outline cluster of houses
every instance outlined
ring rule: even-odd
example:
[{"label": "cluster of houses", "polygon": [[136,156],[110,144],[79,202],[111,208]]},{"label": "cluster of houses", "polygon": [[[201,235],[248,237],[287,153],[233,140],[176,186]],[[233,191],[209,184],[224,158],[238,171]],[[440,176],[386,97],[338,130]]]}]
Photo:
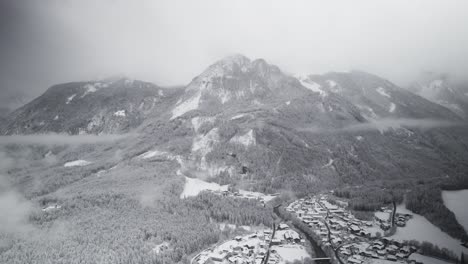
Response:
[{"label": "cluster of houses", "polygon": [[411,254],[417,250],[415,247],[401,244],[397,241],[391,239],[385,238],[380,238],[369,241],[352,244],[348,244],[344,245],[339,248],[338,252],[343,259],[347,259],[347,262],[353,264],[362,264],[365,260],[370,258],[375,259],[383,259],[391,261],[408,262],[408,258]]},{"label": "cluster of houses", "polygon": [[244,236],[238,236],[233,239],[214,246],[201,252],[192,259],[192,264],[204,264],[210,261],[210,262],[227,264],[231,263],[234,264],[242,264],[247,263],[262,264],[268,252],[270,243],[273,237],[273,231],[270,229],[264,229],[264,230],[255,232],[255,233]]},{"label": "cluster of houses", "polygon": [[302,245],[306,242],[297,232],[293,230],[286,224],[279,224],[275,231],[270,229],[266,229],[244,236],[238,236],[233,239],[214,246],[203,251],[193,258],[191,264],[219,263],[220,264],[281,264],[286,263],[280,254],[273,249],[286,245],[291,246],[298,245]]},{"label": "cluster of houses", "polygon": [[[304,223],[308,225],[321,240],[322,247],[330,247],[336,252],[338,257],[352,264],[361,264],[370,259],[379,259],[391,261],[408,262],[408,256],[416,250],[416,248],[401,244],[399,242],[382,236],[391,226],[390,217],[392,211],[386,208],[382,208],[381,217],[376,217],[370,221],[364,221],[355,218],[353,214],[346,209],[347,205],[346,201],[333,200],[332,202],[325,193],[314,197],[300,199],[295,201],[288,206],[286,210],[292,213]],[[395,221],[405,223],[412,215],[397,215]]]},{"label": "cluster of houses", "polygon": [[406,226],[406,222],[412,218],[412,216],[413,215],[409,214],[396,213],[395,222],[395,223],[398,227],[402,227]]}]

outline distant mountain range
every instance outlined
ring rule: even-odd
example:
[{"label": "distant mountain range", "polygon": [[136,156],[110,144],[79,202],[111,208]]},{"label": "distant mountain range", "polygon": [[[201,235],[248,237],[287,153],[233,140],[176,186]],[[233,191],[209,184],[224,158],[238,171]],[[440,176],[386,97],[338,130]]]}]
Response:
[{"label": "distant mountain range", "polygon": [[55,132],[73,134],[109,134],[135,132],[140,136],[129,144],[134,144],[135,154],[153,149],[179,157],[179,161],[185,173],[201,176],[222,183],[234,183],[248,186],[262,192],[273,192],[279,189],[289,189],[300,192],[319,186],[335,186],[339,184],[359,184],[369,180],[447,177],[463,175],[468,172],[468,131],[466,127],[467,97],[463,90],[441,79],[416,83],[411,90],[401,88],[387,80],[368,73],[356,71],[343,73],[333,72],[322,75],[291,76],[262,59],[251,60],[243,55],[233,55],[216,62],[195,78],[185,87],[168,89],[137,80],[121,79],[60,84],[49,88],[44,94],[8,115],[1,130],[4,135]]}]

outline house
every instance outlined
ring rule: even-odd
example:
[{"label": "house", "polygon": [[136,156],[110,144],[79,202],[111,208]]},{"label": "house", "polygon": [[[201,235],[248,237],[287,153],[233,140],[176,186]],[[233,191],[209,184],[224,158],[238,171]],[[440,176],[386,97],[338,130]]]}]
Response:
[{"label": "house", "polygon": [[406,225],[405,221],[402,221],[400,220],[396,222],[396,225],[399,227],[405,227]]},{"label": "house", "polygon": [[290,227],[286,224],[283,223],[279,224],[278,229],[279,230],[285,230],[289,228]]},{"label": "house", "polygon": [[352,224],[349,228],[352,233],[359,233],[361,230],[359,226],[353,224],[353,226]]},{"label": "house", "polygon": [[380,249],[382,250],[377,250],[377,254],[380,256],[382,256],[386,255],[386,250],[384,249]]},{"label": "house", "polygon": [[218,253],[214,253],[210,255],[211,260],[219,262],[221,262],[226,258],[227,254],[228,253],[222,252]]},{"label": "house", "polygon": [[273,240],[272,238],[271,245],[280,245],[282,243],[280,239],[274,238]]},{"label": "house", "polygon": [[391,254],[387,255],[386,259],[392,261],[396,261],[397,259],[398,258],[394,255]]},{"label": "house", "polygon": [[385,230],[389,230],[391,226],[389,223],[385,222],[383,222],[383,224],[382,222],[380,226],[385,232]]}]

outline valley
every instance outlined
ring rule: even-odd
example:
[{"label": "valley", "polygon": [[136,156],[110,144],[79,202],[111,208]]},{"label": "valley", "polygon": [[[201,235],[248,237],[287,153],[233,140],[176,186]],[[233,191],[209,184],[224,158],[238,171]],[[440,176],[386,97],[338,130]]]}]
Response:
[{"label": "valley", "polygon": [[294,77],[262,59],[252,60],[239,54],[216,61],[183,87],[166,88],[142,81],[123,78],[68,83],[52,86],[42,95],[11,113],[0,126],[0,191],[0,204],[4,211],[13,212],[0,225],[0,263],[142,263],[241,264],[332,263],[336,264],[399,263],[430,263],[435,259],[453,264],[466,249],[460,244],[467,241],[461,202],[467,196],[451,193],[466,188],[468,140],[465,120],[450,110],[414,94],[378,76],[356,71]]}]

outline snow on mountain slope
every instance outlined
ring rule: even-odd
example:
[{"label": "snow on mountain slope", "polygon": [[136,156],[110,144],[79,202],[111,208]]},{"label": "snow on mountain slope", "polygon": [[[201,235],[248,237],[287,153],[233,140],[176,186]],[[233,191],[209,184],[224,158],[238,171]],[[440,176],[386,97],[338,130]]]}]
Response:
[{"label": "snow on mountain slope", "polygon": [[48,89],[44,94],[7,116],[9,120],[2,130],[2,134],[24,134],[54,132],[60,133],[79,134],[89,133],[93,134],[106,133],[122,133],[138,126],[150,113],[165,111],[167,98],[161,95],[162,89],[150,83],[138,81],[128,82],[124,79],[102,81],[67,83],[54,86]]},{"label": "snow on mountain slope", "polygon": [[441,105],[451,110],[462,118],[467,119],[468,117],[468,96],[466,96],[468,92],[468,82],[457,80],[446,75],[432,73],[428,72],[421,75],[418,80],[410,85],[409,90],[433,102]]}]

